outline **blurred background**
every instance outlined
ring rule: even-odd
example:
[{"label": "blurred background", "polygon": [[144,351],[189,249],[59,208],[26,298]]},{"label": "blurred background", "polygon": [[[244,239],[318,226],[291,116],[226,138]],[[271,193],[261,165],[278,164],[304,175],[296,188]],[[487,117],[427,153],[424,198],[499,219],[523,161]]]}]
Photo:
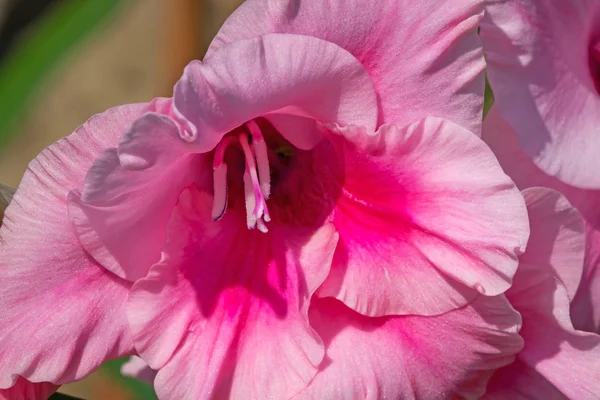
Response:
[{"label": "blurred background", "polygon": [[[193,59],[201,59],[212,38],[222,23],[242,0],[0,0],[0,183],[13,187],[17,186],[29,162],[45,147],[70,133],[92,115],[119,104],[148,101],[155,96],[171,96],[173,86],[187,63]],[[82,381],[61,387],[61,392],[90,400],[155,399],[150,386],[120,376],[119,369],[124,360],[115,360],[106,364],[97,372]]]}]

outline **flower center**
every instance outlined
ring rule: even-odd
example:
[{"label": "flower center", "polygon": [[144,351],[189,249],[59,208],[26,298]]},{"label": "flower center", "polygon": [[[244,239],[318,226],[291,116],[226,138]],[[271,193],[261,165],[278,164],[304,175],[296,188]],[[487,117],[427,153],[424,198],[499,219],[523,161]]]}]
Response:
[{"label": "flower center", "polygon": [[263,233],[269,232],[266,223],[271,220],[267,204],[271,190],[271,180],[267,146],[259,127],[254,121],[248,121],[246,126],[251,136],[241,132],[236,136],[227,136],[216,146],[213,164],[213,174],[214,196],[212,212],[212,221],[218,221],[223,217],[226,211],[228,202],[227,173],[227,165],[225,161],[225,152],[230,145],[239,144],[245,157],[245,168],[243,177],[247,227],[251,229],[257,228]]}]

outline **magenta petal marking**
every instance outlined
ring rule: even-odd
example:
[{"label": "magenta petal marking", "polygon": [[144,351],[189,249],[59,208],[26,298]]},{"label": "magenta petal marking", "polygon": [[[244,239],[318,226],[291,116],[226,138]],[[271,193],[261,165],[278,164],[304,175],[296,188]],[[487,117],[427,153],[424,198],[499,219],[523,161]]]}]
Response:
[{"label": "magenta petal marking", "polygon": [[310,327],[307,313],[311,296],[327,275],[337,240],[337,233],[332,225],[325,224],[315,230],[291,228],[281,224],[273,224],[272,231],[265,235],[249,231],[241,224],[237,210],[228,211],[221,222],[213,223],[209,220],[211,195],[192,186],[182,193],[169,225],[163,260],[154,266],[146,277],[137,281],[128,300],[128,316],[138,352],[150,367],[159,371],[154,382],[158,397],[163,400],[198,399],[290,399],[313,379],[324,357],[324,344]]},{"label": "magenta petal marking", "polygon": [[321,297],[334,296],[359,313],[370,316],[411,314],[438,315],[470,303],[476,291],[491,297],[507,290],[518,265],[517,256],[523,252],[530,231],[523,196],[502,170],[490,149],[469,131],[449,121],[433,117],[405,126],[385,125],[374,135],[353,128],[341,130],[339,136],[344,158],[344,177],[341,197],[336,200],[333,221],[341,237],[329,276],[316,293]]}]

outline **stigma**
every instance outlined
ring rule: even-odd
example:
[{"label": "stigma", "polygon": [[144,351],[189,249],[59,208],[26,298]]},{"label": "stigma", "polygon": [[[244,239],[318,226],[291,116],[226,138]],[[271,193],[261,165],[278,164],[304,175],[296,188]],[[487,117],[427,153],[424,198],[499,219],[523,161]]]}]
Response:
[{"label": "stigma", "polygon": [[267,146],[259,127],[254,121],[248,121],[246,126],[250,134],[242,133],[236,136],[225,136],[216,147],[213,165],[213,183],[214,195],[212,211],[212,221],[219,221],[224,215],[227,209],[228,201],[227,174],[227,165],[225,161],[225,152],[229,146],[239,144],[243,152],[245,160],[245,168],[243,176],[247,229],[256,228],[262,232],[269,232],[266,223],[271,220],[267,204],[271,191],[270,169]]}]

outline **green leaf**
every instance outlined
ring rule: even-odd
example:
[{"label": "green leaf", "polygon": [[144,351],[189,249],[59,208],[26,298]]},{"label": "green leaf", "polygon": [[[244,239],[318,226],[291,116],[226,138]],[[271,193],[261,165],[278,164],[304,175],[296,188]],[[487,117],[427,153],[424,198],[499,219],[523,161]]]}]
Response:
[{"label": "green leaf", "polygon": [[32,26],[25,36],[21,38],[0,65],[0,145],[6,144],[10,137],[11,132],[15,124],[22,115],[29,101],[49,72],[57,65],[61,58],[112,13],[122,2],[118,0],[66,0],[58,3],[53,7]]}]

